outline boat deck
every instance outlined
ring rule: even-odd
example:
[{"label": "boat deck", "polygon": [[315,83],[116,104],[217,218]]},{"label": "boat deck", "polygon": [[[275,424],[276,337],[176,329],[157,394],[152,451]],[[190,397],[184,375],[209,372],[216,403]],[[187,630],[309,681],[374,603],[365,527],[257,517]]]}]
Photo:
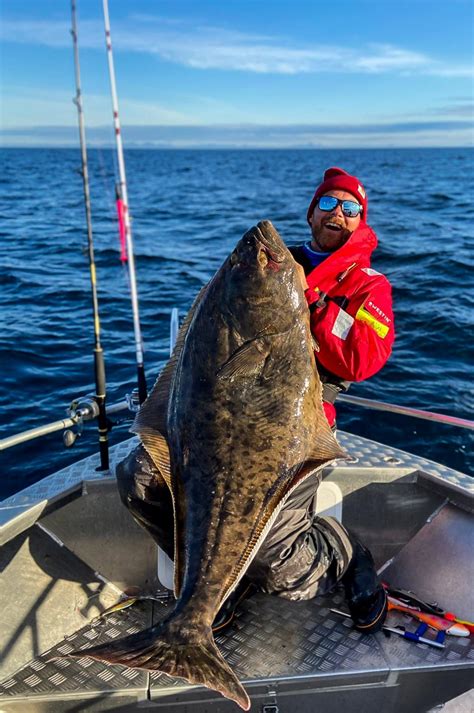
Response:
[{"label": "boat deck", "polygon": [[[238,707],[213,692],[161,674],[109,665],[84,657],[80,659],[61,658],[70,652],[138,632],[163,618],[173,604],[172,596],[156,580],[156,554],[153,544],[119,504],[113,478],[94,471],[97,461],[95,455],[43,481],[2,503],[4,618],[1,637],[6,644],[0,698],[0,710],[22,713],[50,711],[203,711],[229,713]],[[331,612],[332,608],[345,609],[341,590],[308,602],[292,602],[260,593],[243,602],[231,627],[216,638],[219,648],[246,688],[252,700],[252,710],[267,713],[312,713],[316,710],[413,713],[427,710],[468,690],[472,684],[474,661],[473,638],[446,637],[444,650],[407,641],[393,634],[363,635],[352,628],[351,621]],[[442,466],[349,434],[338,434],[341,442],[359,462],[327,468],[324,479],[343,495],[343,521],[365,537],[387,582],[412,590],[469,618],[474,618],[472,544],[473,479]],[[158,596],[158,600],[145,599],[128,608],[103,617],[99,616],[132,583]],[[112,468],[136,443],[135,438],[112,449]],[[390,624],[401,623],[413,632],[417,625],[412,619],[390,613]]]},{"label": "boat deck", "polygon": [[[343,596],[337,593],[311,602],[287,602],[279,598],[258,594],[243,603],[230,629],[215,638],[219,648],[249,692],[253,702],[265,706],[277,705],[279,711],[312,710],[310,702],[317,695],[325,705],[324,710],[337,710],[326,700],[334,687],[347,690],[348,711],[391,709],[387,702],[387,694],[398,711],[404,709],[398,701],[410,691],[410,711],[427,710],[450,691],[453,697],[469,687],[468,674],[463,685],[454,681],[459,663],[468,659],[474,667],[474,648],[470,639],[450,637],[444,650],[408,642],[394,635],[363,635],[352,628],[350,621],[330,612],[331,607],[343,608]],[[173,604],[165,595],[162,602],[143,601],[125,610],[111,614],[82,628],[34,660],[3,683],[0,689],[2,711],[97,710],[126,710],[135,703],[150,701],[157,710],[174,710],[179,703],[183,710],[236,711],[237,707],[204,688],[195,687],[161,673],[149,673],[119,666],[112,666],[84,657],[80,659],[52,658],[99,643],[104,643],[144,629],[163,618]],[[437,685],[428,671],[433,666],[439,667]],[[299,696],[300,707],[290,706],[290,697]],[[371,691],[370,708],[366,698],[369,687]],[[55,708],[50,707],[54,698]]]}]

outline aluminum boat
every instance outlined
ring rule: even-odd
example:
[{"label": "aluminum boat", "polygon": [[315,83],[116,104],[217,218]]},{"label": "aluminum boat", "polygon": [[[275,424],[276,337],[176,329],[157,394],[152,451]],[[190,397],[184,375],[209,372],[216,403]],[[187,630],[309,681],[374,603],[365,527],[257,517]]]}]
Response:
[{"label": "aluminum boat", "polygon": [[[148,711],[236,713],[238,706],[212,691],[159,673],[108,665],[86,657],[68,660],[67,653],[139,631],[162,619],[173,605],[173,594],[160,583],[157,568],[157,549],[151,538],[137,526],[119,499],[114,476],[115,465],[138,443],[134,437],[110,449],[110,471],[97,472],[98,456],[91,456],[48,477],[0,503],[2,619],[1,632],[3,654],[0,672],[0,708],[1,712]],[[355,631],[350,620],[331,611],[345,607],[342,589],[307,602],[293,602],[260,593],[243,602],[231,627],[216,638],[219,648],[246,687],[255,713],[372,712],[414,713],[431,710],[469,690],[474,679],[474,648],[471,637],[446,636],[443,649],[385,632],[367,635]],[[356,460],[349,464],[336,464],[326,467],[318,497],[318,510],[336,516],[371,548],[383,581],[407,589],[469,621],[474,619],[473,511],[474,507],[474,479],[441,465],[361,437],[339,431],[338,438]],[[391,611],[387,622],[413,632],[418,624],[410,617]],[[102,615],[125,594],[138,593],[141,598],[130,607]],[[435,631],[424,635],[435,640]]]}]

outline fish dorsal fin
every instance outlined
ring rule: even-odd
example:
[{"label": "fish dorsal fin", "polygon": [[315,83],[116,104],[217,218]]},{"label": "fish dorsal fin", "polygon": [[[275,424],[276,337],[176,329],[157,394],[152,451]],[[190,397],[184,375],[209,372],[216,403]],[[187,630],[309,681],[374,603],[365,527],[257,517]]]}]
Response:
[{"label": "fish dorsal fin", "polygon": [[205,293],[207,285],[199,292],[178,333],[177,340],[170,358],[158,377],[152,390],[140,409],[130,430],[138,435],[143,442],[142,433],[151,429],[167,437],[167,416],[169,396],[176,368],[179,361],[189,327],[194,316],[195,312]]},{"label": "fish dorsal fin", "polygon": [[140,438],[147,452],[150,456],[166,482],[171,492],[172,491],[170,457],[168,444],[166,438],[159,432],[154,429],[143,428],[140,432]]},{"label": "fish dorsal fin", "polygon": [[307,460],[321,463],[325,461],[330,461],[336,459],[349,459],[348,453],[339,444],[326,421],[324,423],[317,435],[314,445],[308,455]]},{"label": "fish dorsal fin", "polygon": [[160,374],[152,390],[140,409],[130,430],[139,436],[146,450],[163,477],[170,491],[173,503],[174,518],[175,524],[174,532],[175,542],[175,595],[179,595],[182,577],[178,543],[180,534],[177,530],[177,519],[176,515],[177,505],[171,470],[168,436],[167,419],[169,396],[176,368],[179,361],[187,333],[197,308],[205,293],[207,286],[201,289],[179,331],[173,352],[168,362]]},{"label": "fish dorsal fin", "polygon": [[312,473],[323,468],[331,463],[334,459],[341,459],[350,460],[350,455],[340,446],[326,421],[317,436],[317,443],[307,455],[306,459],[300,464],[289,484],[288,490],[293,490],[299,483],[307,478]]},{"label": "fish dorsal fin", "polygon": [[181,563],[179,553],[178,540],[179,534],[177,530],[177,504],[172,479],[169,449],[167,440],[160,432],[153,428],[144,427],[140,428],[139,435],[143,445],[159,472],[162,476],[170,492],[172,501],[174,518],[174,561],[175,567],[174,586],[176,598],[178,597],[181,585],[181,578],[180,571]]},{"label": "fish dorsal fin", "polygon": [[169,489],[172,499],[174,519],[174,592],[177,599],[180,593],[183,577],[180,551],[183,549],[180,547],[182,535],[177,526],[179,520],[177,515],[178,507],[171,470],[169,449],[167,441],[163,435],[155,429],[143,427],[140,431],[140,438],[144,447],[163,477]]}]

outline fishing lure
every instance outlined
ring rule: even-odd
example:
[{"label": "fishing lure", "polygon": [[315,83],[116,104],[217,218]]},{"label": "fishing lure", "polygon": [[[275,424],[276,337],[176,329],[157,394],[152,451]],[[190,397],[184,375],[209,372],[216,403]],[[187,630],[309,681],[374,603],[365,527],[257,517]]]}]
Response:
[{"label": "fishing lure", "polygon": [[[413,593],[405,590],[392,587],[384,582],[383,584],[388,596],[397,600],[406,606],[424,613],[440,617],[452,624],[458,624],[462,627],[468,630],[469,634],[474,634],[474,622],[472,622],[458,618],[454,613],[446,611],[436,603],[430,603],[426,602]],[[464,633],[456,635],[466,636],[468,634]]]},{"label": "fishing lure", "polygon": [[[438,631],[435,639],[423,637],[429,626],[425,623],[421,622],[415,632],[407,631],[404,627],[400,626],[391,627],[386,625],[382,626],[382,631],[389,633],[393,633],[413,642],[425,644],[436,648],[443,649],[445,648],[444,640],[445,638],[445,631]],[[333,608],[330,611],[346,618],[351,618],[349,613]]]},{"label": "fishing lure", "polygon": [[403,612],[424,623],[429,627],[437,631],[443,631],[447,634],[460,637],[465,637],[470,635],[469,629],[462,624],[445,618],[438,615],[423,612],[417,607],[409,605],[388,594],[388,611],[393,610]]}]

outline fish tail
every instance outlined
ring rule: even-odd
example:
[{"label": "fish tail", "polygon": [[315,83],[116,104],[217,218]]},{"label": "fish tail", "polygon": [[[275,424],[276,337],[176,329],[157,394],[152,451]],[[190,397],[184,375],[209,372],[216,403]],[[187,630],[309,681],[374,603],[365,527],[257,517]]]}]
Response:
[{"label": "fish tail", "polygon": [[133,668],[140,668],[159,671],[187,680],[190,684],[200,684],[218,692],[237,703],[246,712],[250,707],[250,700],[245,690],[215,645],[211,628],[203,632],[197,632],[188,625],[179,626],[179,622],[173,618],[143,632],[129,636],[113,643],[73,652],[67,656],[80,657],[86,656],[113,664],[119,664]]}]

